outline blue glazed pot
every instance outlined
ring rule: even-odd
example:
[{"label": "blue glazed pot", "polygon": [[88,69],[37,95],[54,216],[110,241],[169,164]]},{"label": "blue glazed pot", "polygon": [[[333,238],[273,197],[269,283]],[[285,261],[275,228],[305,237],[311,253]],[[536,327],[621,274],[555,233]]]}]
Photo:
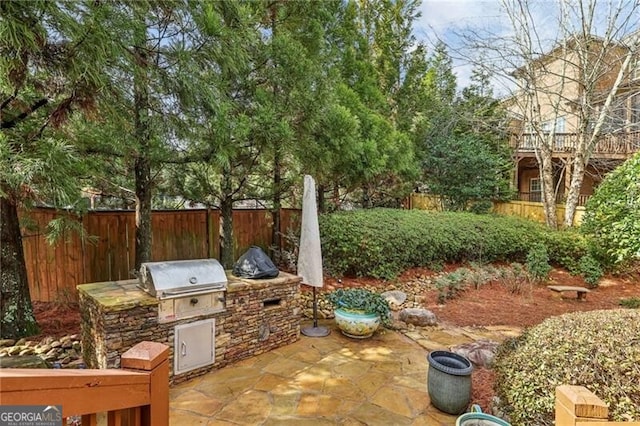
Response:
[{"label": "blue glazed pot", "polygon": [[452,352],[444,351],[432,351],[427,357],[429,365],[428,372],[428,393],[432,403],[435,407],[444,412],[450,414],[460,414],[467,410],[471,397],[471,375],[473,367],[470,361],[466,358]]},{"label": "blue glazed pot", "polygon": [[381,322],[380,317],[376,314],[369,314],[361,312],[357,312],[352,310],[336,309],[335,308],[334,313],[336,323],[344,335],[354,338],[366,338],[371,336],[378,328]]}]

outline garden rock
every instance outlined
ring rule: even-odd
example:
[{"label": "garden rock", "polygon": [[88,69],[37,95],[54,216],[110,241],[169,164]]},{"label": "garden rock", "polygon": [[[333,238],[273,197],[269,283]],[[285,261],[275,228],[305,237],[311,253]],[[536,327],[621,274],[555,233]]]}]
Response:
[{"label": "garden rock", "polygon": [[481,367],[486,367],[491,365],[495,356],[497,348],[499,344],[498,342],[487,340],[479,340],[474,342],[460,345],[451,349],[451,351],[468,359],[476,366]]},{"label": "garden rock", "polygon": [[52,364],[56,365],[61,368],[83,368],[84,364],[81,354],[81,343],[78,334],[73,334],[56,339],[50,336],[43,338],[40,342],[23,339],[14,342],[13,345],[8,345],[9,340],[4,342],[6,346],[0,346],[0,367],[6,368],[10,367],[25,366],[25,368],[50,368]]},{"label": "garden rock", "polygon": [[51,368],[51,364],[46,361],[41,356],[27,354],[25,355],[0,357],[0,366],[3,368]]},{"label": "garden rock", "polygon": [[400,306],[405,302],[407,298],[407,294],[402,291],[398,290],[387,291],[382,293],[381,296],[387,300],[392,310],[396,310],[400,309]]},{"label": "garden rock", "polygon": [[407,308],[400,311],[399,318],[400,321],[417,326],[432,326],[437,324],[437,319],[434,313],[428,310],[419,308]]}]

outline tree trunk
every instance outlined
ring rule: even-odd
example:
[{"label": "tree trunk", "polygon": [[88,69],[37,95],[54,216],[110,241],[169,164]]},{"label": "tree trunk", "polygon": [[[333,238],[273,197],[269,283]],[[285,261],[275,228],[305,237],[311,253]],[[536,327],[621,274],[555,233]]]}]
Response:
[{"label": "tree trunk", "polygon": [[7,338],[16,339],[33,335],[38,333],[38,326],[33,312],[29,289],[17,208],[18,207],[7,198],[0,196],[0,338]]},{"label": "tree trunk", "polygon": [[368,209],[372,207],[372,203],[369,191],[369,187],[367,183],[363,183],[361,187],[362,193],[361,204],[362,202],[362,208]]},{"label": "tree trunk", "polygon": [[[273,226],[272,229],[272,253],[273,257],[277,262],[281,257],[282,246],[280,238],[280,226],[281,190],[281,180],[282,142],[279,140],[274,140],[273,186],[272,209]],[[277,34],[277,2],[273,2],[270,7],[271,33],[272,39],[275,39]],[[274,82],[272,87],[274,100],[278,99],[279,89],[278,84]],[[274,62],[274,67],[276,66]]]},{"label": "tree trunk", "polygon": [[281,151],[277,141],[274,153],[273,187],[274,187],[273,197],[272,201],[273,205],[272,215],[273,219],[272,236],[272,244],[274,248],[274,253],[275,259],[280,259],[280,254],[282,247],[280,239],[280,226],[281,220],[280,216],[281,202]]},{"label": "tree trunk", "polygon": [[539,167],[541,182],[543,208],[545,215],[545,221],[547,226],[552,229],[557,229],[556,201],[555,192],[555,188],[553,180],[553,166],[551,149],[541,148],[539,152]]},{"label": "tree trunk", "polygon": [[152,230],[151,225],[151,201],[152,197],[151,184],[150,134],[149,111],[149,95],[146,53],[139,47],[135,49],[138,68],[135,73],[134,82],[135,135],[138,148],[134,166],[135,178],[136,211],[135,254],[135,272],[139,271],[141,264],[151,261]]},{"label": "tree trunk", "polygon": [[325,196],[325,186],[321,184],[319,185],[318,186],[318,195],[317,193],[318,201],[318,212],[323,213],[325,212],[325,205],[326,201]]},{"label": "tree trunk", "polygon": [[220,204],[222,227],[222,236],[223,243],[221,249],[220,258],[221,262],[225,269],[232,269],[234,262],[234,250],[233,227],[233,203],[230,177],[230,171],[226,169],[223,169],[222,184],[221,186],[223,195]]},{"label": "tree trunk", "polygon": [[229,198],[226,197],[221,200],[221,213],[223,236],[224,243],[221,248],[221,262],[225,269],[232,269],[234,262],[233,226],[232,209],[233,201]]},{"label": "tree trunk", "polygon": [[340,195],[339,186],[338,184],[334,184],[333,189],[333,198],[334,210],[336,211],[340,210]]},{"label": "tree trunk", "polygon": [[572,227],[578,203],[585,172],[585,163],[582,153],[578,152],[572,163],[573,164],[571,177],[571,181],[565,204],[565,208],[564,227]]},{"label": "tree trunk", "polygon": [[141,264],[147,262],[151,261],[152,230],[151,225],[151,172],[150,161],[144,155],[140,158],[137,158],[135,162],[135,180],[136,195],[135,218],[136,229],[135,236],[135,270],[139,271]]}]

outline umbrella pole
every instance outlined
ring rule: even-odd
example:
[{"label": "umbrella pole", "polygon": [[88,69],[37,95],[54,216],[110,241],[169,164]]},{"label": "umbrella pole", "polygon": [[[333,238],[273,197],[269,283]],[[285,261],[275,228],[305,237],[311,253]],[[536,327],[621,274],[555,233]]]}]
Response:
[{"label": "umbrella pole", "polygon": [[313,286],[313,327],[305,327],[301,329],[301,333],[306,336],[311,337],[323,337],[328,335],[331,331],[326,327],[318,326],[317,315],[317,299],[316,288],[317,287]]}]

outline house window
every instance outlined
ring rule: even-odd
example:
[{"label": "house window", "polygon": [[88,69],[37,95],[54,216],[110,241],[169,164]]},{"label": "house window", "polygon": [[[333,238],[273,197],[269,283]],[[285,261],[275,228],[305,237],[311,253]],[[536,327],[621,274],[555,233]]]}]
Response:
[{"label": "house window", "polygon": [[534,202],[540,202],[541,200],[541,182],[539,178],[531,178],[529,182],[529,201]]}]

